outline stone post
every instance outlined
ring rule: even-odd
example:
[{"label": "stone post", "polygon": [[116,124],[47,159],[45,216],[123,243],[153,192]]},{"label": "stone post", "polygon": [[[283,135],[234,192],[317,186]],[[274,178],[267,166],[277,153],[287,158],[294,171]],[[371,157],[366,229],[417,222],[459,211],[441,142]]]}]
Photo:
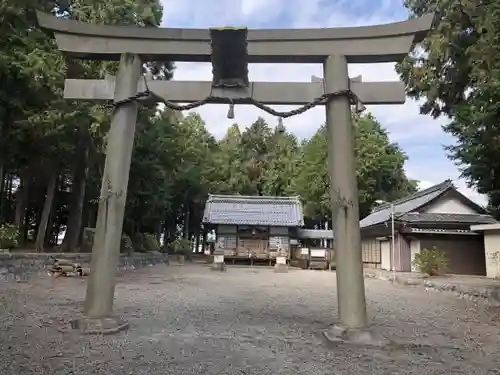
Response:
[{"label": "stone post", "polygon": [[220,249],[216,249],[214,252],[214,259],[211,268],[214,271],[226,271],[226,267],[224,257],[224,250]]},{"label": "stone post", "polygon": [[[114,111],[108,136],[106,158],[99,205],[96,230],[92,252],[91,267],[91,272],[88,282],[85,304],[84,314],[87,318],[96,319],[110,318],[112,316],[116,271],[119,261],[120,246],[132,152],[139,104],[135,101],[119,105]],[[136,94],[141,71],[141,61],[138,55],[122,54],[115,86],[115,100],[121,100]]]},{"label": "stone post", "polygon": [[[329,164],[333,210],[333,226],[337,268],[336,270],[337,284],[338,309],[340,324],[347,329],[360,328],[367,325],[367,319],[360,235],[358,197],[355,164],[353,127],[349,101],[346,96],[333,98],[326,106],[326,115],[328,131],[329,157]],[[334,92],[349,88],[348,66],[345,56],[329,56],[324,63],[324,79],[326,92]]]},{"label": "stone post", "polygon": [[286,252],[280,247],[278,250],[276,258],[276,262],[274,270],[277,273],[287,273],[288,271],[288,266],[286,260]]}]

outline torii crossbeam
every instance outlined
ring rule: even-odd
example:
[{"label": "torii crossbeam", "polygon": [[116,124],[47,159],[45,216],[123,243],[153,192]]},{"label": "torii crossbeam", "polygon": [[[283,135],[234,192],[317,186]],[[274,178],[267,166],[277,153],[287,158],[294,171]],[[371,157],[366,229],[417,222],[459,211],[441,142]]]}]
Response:
[{"label": "torii crossbeam", "polygon": [[[279,115],[285,117],[301,113],[314,105],[325,105],[329,143],[329,168],[331,180],[332,211],[337,267],[337,292],[340,323],[324,335],[333,340],[353,339],[363,341],[367,336],[362,329],[368,325],[367,321],[359,220],[359,209],[353,143],[351,104],[402,104],[405,99],[403,84],[396,82],[363,82],[348,77],[347,63],[374,63],[399,61],[405,57],[413,44],[422,41],[433,22],[433,15],[391,24],[362,27],[311,29],[246,30],[147,28],[96,25],[60,19],[40,12],[37,16],[42,28],[53,33],[61,51],[72,57],[97,60],[121,60],[117,77],[103,80],[65,80],[65,98],[103,101],[112,100],[118,104],[113,114],[108,143],[96,232],[92,254],[91,273],[87,290],[84,323],[92,325],[110,324],[117,330],[127,325],[112,316],[115,281],[115,274],[109,271],[117,267],[128,180],[138,106],[137,102],[130,99],[146,88],[140,77],[141,61],[173,61],[212,62],[214,73],[213,82],[172,81],[168,82],[153,81],[147,83],[155,98],[175,107],[172,103],[202,103],[205,98],[216,97],[232,104],[253,104],[274,114],[267,104],[305,105],[301,112],[297,110]],[[248,63],[323,63],[324,79],[307,83],[267,82],[248,82]]]},{"label": "torii crossbeam", "polygon": [[[247,104],[247,98],[252,98],[257,101],[270,105],[303,105],[326,93],[323,82],[250,82],[248,88],[213,88],[210,81],[149,81],[148,85],[149,89],[160,97],[165,98],[174,103],[190,103],[199,101],[209,96],[230,98],[235,104]],[[350,88],[363,104],[369,105],[374,104],[403,104],[405,100],[405,89],[403,84],[399,82],[362,82],[353,80],[350,84]],[[115,76],[104,80],[66,79],[65,84],[64,97],[68,99],[80,99],[94,101],[115,100]],[[145,91],[146,87],[144,81],[140,79],[137,85],[137,92]]]}]

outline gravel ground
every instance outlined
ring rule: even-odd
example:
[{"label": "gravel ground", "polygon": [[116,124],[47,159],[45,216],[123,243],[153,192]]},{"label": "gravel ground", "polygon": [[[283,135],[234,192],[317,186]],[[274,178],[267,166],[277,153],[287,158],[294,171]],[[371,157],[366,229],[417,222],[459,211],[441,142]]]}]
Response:
[{"label": "gravel ground", "polygon": [[85,280],[75,278],[53,279],[49,277],[26,283],[1,284],[0,319],[0,375],[63,374],[151,374],[295,374],[426,374],[500,374],[499,355],[500,328],[490,308],[483,303],[458,299],[450,294],[394,285],[380,280],[366,280],[369,316],[373,319],[373,328],[399,343],[383,349],[359,348],[345,345],[333,346],[322,339],[321,332],[336,320],[335,274],[330,272],[294,270],[286,274],[275,274],[271,269],[230,267],[227,273],[212,272],[205,265],[157,266],[120,275],[117,287],[115,311],[129,320],[132,328],[127,332],[101,337],[58,333],[54,326],[59,321],[73,317],[81,310],[85,291]]}]

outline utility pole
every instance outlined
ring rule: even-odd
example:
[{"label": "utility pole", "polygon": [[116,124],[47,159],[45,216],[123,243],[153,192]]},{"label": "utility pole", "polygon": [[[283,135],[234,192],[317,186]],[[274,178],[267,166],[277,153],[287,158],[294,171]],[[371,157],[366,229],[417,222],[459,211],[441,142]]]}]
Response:
[{"label": "utility pole", "polygon": [[391,262],[391,266],[393,273],[393,281],[395,281],[396,277],[395,256],[395,207],[393,203],[390,204],[391,212]]}]

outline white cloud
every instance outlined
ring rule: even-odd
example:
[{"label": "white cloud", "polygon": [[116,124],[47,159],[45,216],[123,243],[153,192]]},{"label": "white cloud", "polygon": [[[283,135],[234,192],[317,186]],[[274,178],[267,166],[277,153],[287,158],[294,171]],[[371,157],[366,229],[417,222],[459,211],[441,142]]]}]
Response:
[{"label": "white cloud", "polygon": [[[325,3],[321,0],[163,0],[165,7],[164,25],[172,27],[190,27],[201,28],[216,25],[220,26],[245,24],[251,27],[271,27],[283,27],[284,22],[288,28],[357,26],[378,24],[398,21],[394,15],[401,12],[401,3],[395,0],[384,0],[376,7],[362,15],[356,15],[346,10],[355,2],[360,9],[363,4],[356,0],[339,0],[325,8]],[[413,151],[409,145],[405,150],[410,158],[406,169],[410,177],[422,181],[422,185],[439,183],[448,178],[453,179],[462,192],[479,203],[484,203],[485,199],[473,190],[466,187],[464,182],[458,179],[459,175],[456,167],[446,159],[441,143],[447,141],[441,127],[446,119],[434,120],[429,116],[420,115],[418,103],[408,99],[405,105],[373,106],[368,108],[388,130],[391,140],[403,144],[418,142],[421,147],[429,147],[429,153],[435,155],[441,168],[436,170],[435,166],[420,164],[418,157],[412,157]],[[265,118],[272,127],[278,120],[252,106],[237,106],[234,120],[227,119],[227,105],[206,105],[197,110],[205,120],[210,131],[217,137],[222,137],[230,125],[235,122],[248,127],[259,115]],[[311,75],[322,76],[322,65],[304,64],[251,64],[249,68],[249,76],[252,81],[302,81],[309,82]],[[325,120],[324,108],[315,108],[303,114],[285,120],[285,126],[300,138],[310,137]],[[399,79],[393,64],[379,64],[363,65],[349,65],[350,76],[362,75],[364,81],[390,81]],[[211,80],[211,64],[193,63],[177,63],[175,80]],[[294,108],[282,107],[276,109],[285,110]],[[394,9],[400,10],[394,13]]]},{"label": "white cloud", "polygon": [[283,0],[242,0],[241,5],[241,12],[244,18],[251,18],[255,16],[259,17],[262,22],[264,17],[267,20],[271,20],[278,16],[280,12],[283,8]]},{"label": "white cloud", "polygon": [[[480,194],[474,189],[469,188],[464,180],[459,178],[459,174],[456,169],[448,168],[439,168],[441,167],[434,168],[431,166],[426,172],[416,171],[408,171],[410,175],[421,175],[425,174],[430,177],[431,180],[419,180],[418,190],[422,190],[430,187],[436,183],[436,181],[441,182],[447,179],[450,179],[460,192],[474,201],[481,206],[486,207],[488,203],[486,197]],[[447,174],[446,171],[452,172]]]}]

